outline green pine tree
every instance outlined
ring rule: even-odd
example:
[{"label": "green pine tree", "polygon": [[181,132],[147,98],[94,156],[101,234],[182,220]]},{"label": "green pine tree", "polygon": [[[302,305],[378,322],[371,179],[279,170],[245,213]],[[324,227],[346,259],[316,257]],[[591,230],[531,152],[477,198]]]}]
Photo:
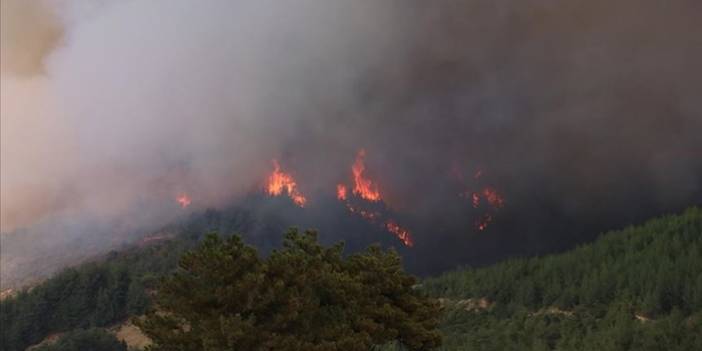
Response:
[{"label": "green pine tree", "polygon": [[396,341],[408,350],[426,350],[439,346],[440,336],[437,330],[439,305],[413,288],[416,280],[402,271],[399,256],[394,252],[385,252],[376,247],[344,259],[342,244],[327,248],[318,245],[316,233],[292,230],[286,235],[283,248],[274,252],[266,259],[259,258],[255,249],[247,246],[235,235],[225,240],[210,234],[198,249],[185,255],[177,272],[164,280],[157,290],[156,311],[135,322],[154,342],[148,350],[292,350],[367,350],[376,345],[383,345]]}]

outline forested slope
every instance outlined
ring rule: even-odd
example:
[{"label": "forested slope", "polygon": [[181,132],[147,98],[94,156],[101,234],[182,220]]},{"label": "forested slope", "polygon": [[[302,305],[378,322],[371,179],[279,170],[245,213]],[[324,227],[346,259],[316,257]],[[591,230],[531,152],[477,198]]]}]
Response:
[{"label": "forested slope", "polygon": [[219,221],[212,219],[214,212],[210,211],[181,225],[163,229],[176,234],[168,240],[150,240],[163,235],[156,235],[131,248],[117,252],[112,252],[102,259],[64,270],[40,284],[20,292],[15,296],[0,302],[0,350],[7,351],[22,350],[41,341],[48,335],[79,329],[95,327],[105,327],[143,313],[150,303],[148,291],[154,288],[160,276],[173,270],[182,254],[196,245],[202,235],[208,231],[219,228]]},{"label": "forested slope", "polygon": [[[155,288],[160,277],[175,270],[182,253],[194,248],[208,232],[227,234],[241,233],[243,238],[263,252],[267,252],[280,245],[285,227],[284,222],[278,216],[254,214],[248,206],[233,206],[222,210],[208,209],[185,220],[165,227],[144,238],[134,245],[118,251],[114,251],[96,260],[63,270],[38,285],[23,290],[0,302],[0,351],[22,350],[41,341],[49,335],[85,328],[106,327],[143,313],[150,303],[149,291]],[[276,213],[275,208],[269,213]]]},{"label": "forested slope", "polygon": [[[444,306],[442,329],[444,336],[444,350],[702,350],[702,208],[692,208],[681,214],[652,220],[642,225],[604,234],[595,242],[562,254],[533,258],[515,259],[484,268],[465,268],[424,280],[420,287],[428,294],[441,300]],[[196,246],[204,233],[215,230],[225,233],[246,232],[256,226],[271,224],[253,222],[245,212],[233,211],[225,213],[210,211],[178,226],[166,230],[173,234],[170,240],[147,244],[111,254],[101,260],[66,270],[41,284],[0,303],[0,350],[23,350],[51,334],[94,327],[105,327],[142,313],[149,305],[149,293],[160,276],[173,270],[182,253]]]},{"label": "forested slope", "polygon": [[642,225],[604,234],[597,241],[566,253],[536,258],[514,259],[485,268],[456,270],[424,281],[423,289],[433,296],[443,299],[446,309],[443,325],[445,350],[552,350],[702,350],[702,208],[691,208],[683,214],[655,219]]}]

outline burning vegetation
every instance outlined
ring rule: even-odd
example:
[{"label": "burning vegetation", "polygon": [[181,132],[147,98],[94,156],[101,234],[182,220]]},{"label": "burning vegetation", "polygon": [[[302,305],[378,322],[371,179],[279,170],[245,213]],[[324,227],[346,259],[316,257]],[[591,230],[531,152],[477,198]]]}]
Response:
[{"label": "burning vegetation", "polygon": [[390,219],[385,222],[386,229],[391,233],[395,235],[404,245],[411,248],[414,244],[411,234],[408,230],[400,226],[394,221],[394,220]]},{"label": "burning vegetation", "polygon": [[[416,243],[410,230],[400,224],[393,217],[383,197],[379,184],[367,174],[365,161],[366,155],[366,149],[360,149],[351,167],[349,183],[341,182],[336,185],[336,199],[344,204],[345,208],[351,213],[374,225],[378,226],[391,234],[407,247],[412,247]],[[461,197],[468,199],[473,209],[477,212],[474,226],[477,231],[485,231],[494,220],[496,213],[505,206],[505,200],[501,193],[492,185],[480,185],[483,181],[485,172],[480,168],[469,179],[471,184],[466,184],[465,179],[459,171],[453,170],[454,174],[461,180],[462,187],[467,190],[460,193]],[[274,169],[267,179],[264,189],[269,196],[288,196],[294,204],[300,207],[305,207],[308,198],[300,192],[299,186],[292,174],[282,170],[279,162],[274,159],[273,163]],[[180,197],[178,202],[190,204],[189,200],[181,202]]]},{"label": "burning vegetation", "polygon": [[[369,178],[365,173],[365,161],[366,151],[362,149],[358,151],[355,161],[351,168],[352,173],[353,189],[351,198],[347,193],[347,187],[344,183],[337,184],[337,199],[345,203],[348,210],[373,224],[379,224],[386,230],[392,234],[407,247],[412,247],[414,242],[410,231],[402,227],[392,218],[387,218],[389,214],[381,195],[378,184]],[[380,209],[376,210],[372,209],[379,207],[374,203],[381,203]]]},{"label": "burning vegetation", "polygon": [[376,202],[382,200],[378,189],[378,185],[364,175],[365,169],[365,162],[364,162],[366,153],[364,149],[361,149],[358,153],[352,168],[354,187],[353,193],[361,198],[365,200]]},{"label": "burning vegetation", "polygon": [[468,199],[473,209],[482,212],[474,223],[474,227],[479,231],[484,231],[493,222],[495,214],[505,206],[505,200],[501,193],[493,186],[486,186],[480,185],[485,172],[479,168],[474,174],[472,178],[474,185],[469,185],[465,184],[463,175],[458,168],[454,165],[452,172],[455,177],[461,182],[463,187],[469,189],[459,194],[460,197]]},{"label": "burning vegetation", "polygon": [[189,207],[192,202],[192,200],[188,194],[182,193],[183,194],[179,194],[176,198],[176,201],[183,209]]},{"label": "burning vegetation", "polygon": [[338,184],[337,187],[337,198],[342,201],[345,201],[347,198],[347,187],[343,184]]},{"label": "burning vegetation", "polygon": [[279,196],[284,194],[291,198],[294,203],[300,207],[304,207],[307,201],[306,197],[298,190],[297,183],[291,174],[282,171],[277,160],[273,159],[274,170],[270,175],[266,184],[266,192],[271,196]]},{"label": "burning vegetation", "polygon": [[479,220],[476,221],[475,227],[480,231],[484,231],[493,220],[494,219],[493,214],[495,213],[504,206],[504,200],[501,194],[495,189],[491,187],[484,187],[480,193],[472,193],[471,197],[473,208],[480,209],[483,207],[485,212],[482,215]]}]

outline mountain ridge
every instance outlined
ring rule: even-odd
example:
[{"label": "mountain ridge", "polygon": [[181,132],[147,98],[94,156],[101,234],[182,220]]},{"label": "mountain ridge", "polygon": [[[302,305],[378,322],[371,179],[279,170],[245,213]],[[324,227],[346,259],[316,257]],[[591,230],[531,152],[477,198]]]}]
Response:
[{"label": "mountain ridge", "polygon": [[[596,241],[566,252],[538,257],[510,259],[487,267],[477,268],[466,267],[422,280],[418,287],[444,304],[442,330],[445,336],[443,350],[464,350],[467,344],[476,349],[499,349],[570,350],[591,349],[684,350],[702,347],[702,323],[702,208],[692,207],[681,214],[664,216],[633,226],[603,234]],[[106,328],[131,317],[141,315],[149,307],[149,291],[154,288],[159,276],[172,272],[180,255],[196,246],[202,234],[213,228],[205,215],[201,220],[183,226],[176,237],[110,253],[102,259],[67,269],[30,289],[18,291],[16,295],[1,302],[2,350],[21,350],[42,340],[49,334],[91,327]]]}]

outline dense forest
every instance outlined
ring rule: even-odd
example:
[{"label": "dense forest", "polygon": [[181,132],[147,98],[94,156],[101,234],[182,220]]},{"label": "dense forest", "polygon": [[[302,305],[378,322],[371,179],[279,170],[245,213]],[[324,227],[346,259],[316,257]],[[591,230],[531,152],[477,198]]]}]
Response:
[{"label": "dense forest", "polygon": [[20,350],[37,343],[50,334],[69,331],[78,328],[105,327],[133,316],[143,314],[149,304],[148,290],[154,287],[159,277],[175,268],[179,258],[186,250],[195,246],[197,239],[189,229],[201,230],[199,219],[180,229],[180,234],[177,239],[157,243],[143,247],[134,247],[124,251],[110,253],[104,259],[64,270],[42,283],[1,302],[0,322],[3,326],[1,333],[1,349],[9,351]]},{"label": "dense forest", "polygon": [[514,259],[487,268],[458,270],[424,281],[422,288],[432,296],[441,298],[445,305],[443,324],[445,350],[702,350],[702,208],[691,208],[683,214],[655,219],[642,225],[604,234],[599,240],[566,253],[536,258]]},{"label": "dense forest", "polygon": [[399,342],[410,351],[433,350],[441,344],[441,334],[438,328],[441,307],[439,302],[416,289],[417,279],[404,271],[399,253],[392,249],[384,250],[376,244],[361,252],[345,254],[343,243],[327,247],[320,245],[316,231],[291,229],[286,233],[283,245],[265,257],[260,256],[257,249],[246,244],[236,235],[225,239],[211,233],[197,248],[183,255],[177,271],[166,276],[159,284],[153,297],[154,309],[134,322],[151,341],[148,351],[186,350],[191,351],[241,350],[311,351],[367,351],[377,345]]},{"label": "dense forest", "polygon": [[0,350],[5,351],[21,350],[38,343],[51,334],[86,328],[104,327],[127,320],[131,316],[143,314],[150,303],[149,291],[153,290],[162,276],[176,269],[178,261],[185,252],[196,247],[208,232],[233,233],[243,233],[246,241],[267,252],[281,243],[284,229],[277,218],[266,217],[260,220],[246,208],[232,207],[220,211],[211,209],[195,214],[186,220],[163,228],[152,236],[127,249],[111,252],[101,259],[61,271],[38,285],[21,291],[14,296],[0,302]]},{"label": "dense forest", "polygon": [[[441,330],[444,336],[442,350],[683,350],[702,349],[702,208],[691,208],[682,214],[654,219],[642,225],[604,234],[596,241],[565,253],[541,257],[514,259],[485,268],[464,268],[422,281],[417,288],[443,302]],[[0,303],[1,350],[23,350],[42,341],[47,335],[81,329],[109,326],[148,311],[152,292],[161,277],[174,271],[182,254],[195,247],[206,233],[215,230],[225,233],[244,231],[252,225],[245,213],[230,212],[237,215],[225,215],[216,211],[209,211],[169,230],[176,235],[170,239],[111,253],[101,260],[65,270],[44,282]]]}]

